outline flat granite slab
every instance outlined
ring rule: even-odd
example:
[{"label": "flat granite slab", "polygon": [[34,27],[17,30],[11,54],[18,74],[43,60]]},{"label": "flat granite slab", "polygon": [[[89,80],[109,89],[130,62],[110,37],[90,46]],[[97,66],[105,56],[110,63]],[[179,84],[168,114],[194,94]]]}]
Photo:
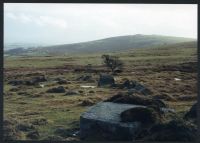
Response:
[{"label": "flat granite slab", "polygon": [[101,102],[91,107],[85,112],[81,115],[80,120],[80,135],[81,139],[85,139],[94,140],[98,139],[103,140],[130,140],[134,139],[135,133],[140,129],[141,125],[141,123],[137,122],[133,122],[125,123],[121,122],[120,116],[121,112],[122,112],[128,109],[136,107],[141,107],[140,105],[136,105],[124,104],[108,102]]}]

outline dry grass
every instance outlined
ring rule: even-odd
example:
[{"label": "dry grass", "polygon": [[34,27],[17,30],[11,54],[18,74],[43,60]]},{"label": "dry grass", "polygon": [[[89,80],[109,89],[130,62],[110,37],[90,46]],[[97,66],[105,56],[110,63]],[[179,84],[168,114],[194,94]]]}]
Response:
[{"label": "dry grass", "polygon": [[[42,119],[48,121],[44,124],[36,125],[35,128],[39,134],[38,140],[43,139],[48,136],[62,139],[63,140],[77,140],[78,137],[65,136],[61,138],[53,133],[59,126],[63,126],[67,129],[72,129],[80,127],[78,125],[80,114],[84,112],[91,105],[115,95],[116,93],[126,91],[121,89],[103,88],[81,88],[80,85],[92,85],[96,86],[97,82],[91,82],[77,81],[76,79],[82,75],[92,75],[93,79],[98,80],[99,73],[108,71],[101,63],[100,55],[84,55],[86,56],[68,57],[49,57],[11,58],[5,59],[5,64],[4,101],[4,117],[13,119],[19,122],[24,123],[33,124],[32,120]],[[174,99],[173,101],[163,99],[170,107],[175,109],[180,116],[187,112],[192,105],[196,101],[197,91],[197,72],[194,67],[197,63],[196,52],[196,48],[189,48],[185,47],[181,49],[160,49],[148,50],[140,49],[122,53],[117,55],[124,61],[125,65],[124,71],[116,76],[114,77],[118,83],[121,83],[127,79],[136,81],[144,85],[152,91],[154,96],[161,95],[168,96]],[[25,80],[41,74],[45,74],[48,80],[48,81],[44,83],[44,87],[40,88],[33,86],[28,86],[24,85],[20,86],[18,90],[13,90],[14,87],[8,84],[8,81],[15,79],[20,80]],[[47,93],[46,91],[50,88],[61,86],[52,80],[59,77],[63,78],[70,82],[70,84],[63,84],[66,90],[74,90],[79,91],[80,94],[67,96],[63,93]],[[182,63],[192,62],[194,63],[189,65],[193,72],[190,72],[178,70],[170,70],[173,67],[184,68]],[[93,73],[87,73],[85,70],[87,64],[91,64],[93,69]],[[180,100],[182,96],[191,96],[190,100]],[[93,102],[87,106],[81,106],[82,103],[87,101]],[[30,139],[25,132],[20,139]],[[73,72],[77,68],[81,69],[79,72]],[[182,79],[176,82],[175,78]],[[20,95],[20,92],[24,92],[24,94]],[[171,67],[167,67],[163,68],[164,65]]]}]

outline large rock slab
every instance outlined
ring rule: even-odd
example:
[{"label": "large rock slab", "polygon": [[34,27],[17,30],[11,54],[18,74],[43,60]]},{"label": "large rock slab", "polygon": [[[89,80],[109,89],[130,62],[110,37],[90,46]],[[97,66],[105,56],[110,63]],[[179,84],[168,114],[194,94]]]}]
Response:
[{"label": "large rock slab", "polygon": [[131,108],[138,107],[142,107],[144,106],[136,105],[124,104],[108,102],[101,102],[89,108],[89,110],[83,113],[80,118],[80,135],[81,139],[97,140],[121,140],[121,141],[134,139],[135,135],[135,133],[139,130],[141,126],[141,122],[121,122],[120,114],[124,111]]}]

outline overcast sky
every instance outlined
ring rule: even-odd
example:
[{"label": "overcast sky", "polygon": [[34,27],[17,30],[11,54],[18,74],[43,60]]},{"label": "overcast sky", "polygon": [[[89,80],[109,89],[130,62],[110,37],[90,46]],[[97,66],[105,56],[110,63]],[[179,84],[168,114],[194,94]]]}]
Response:
[{"label": "overcast sky", "polygon": [[27,43],[50,44],[63,44],[81,42],[122,35],[147,34],[153,34],[175,36],[197,38],[197,5],[181,4],[162,4],[164,5],[156,4],[4,4],[4,43]]}]

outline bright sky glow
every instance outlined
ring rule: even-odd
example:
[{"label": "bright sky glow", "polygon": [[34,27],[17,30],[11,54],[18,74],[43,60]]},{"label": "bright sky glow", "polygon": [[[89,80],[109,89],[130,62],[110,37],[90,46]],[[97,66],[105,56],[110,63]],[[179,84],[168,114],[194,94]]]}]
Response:
[{"label": "bright sky glow", "polygon": [[197,38],[197,5],[193,4],[127,4],[27,4],[20,4],[8,3],[4,5],[4,43],[26,43],[61,44],[74,43],[93,40],[110,37],[124,35],[144,34],[148,35],[153,34],[175,36]]}]

